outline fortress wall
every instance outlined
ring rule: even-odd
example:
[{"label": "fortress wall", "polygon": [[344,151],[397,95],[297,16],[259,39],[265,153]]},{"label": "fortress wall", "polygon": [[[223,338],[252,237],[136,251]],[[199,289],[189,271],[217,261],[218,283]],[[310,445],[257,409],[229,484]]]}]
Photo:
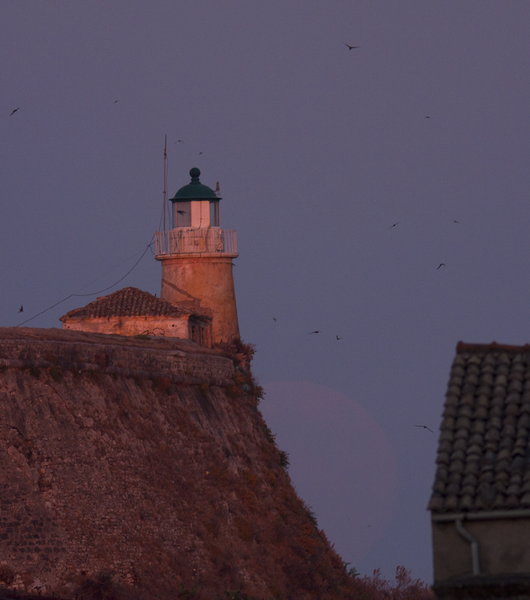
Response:
[{"label": "fortress wall", "polygon": [[[234,360],[188,342],[173,340],[139,340],[56,330],[0,330],[0,355],[4,361],[20,361],[14,366],[0,366],[0,582],[7,590],[87,600],[86,590],[102,581],[112,581],[113,593],[103,597],[171,600],[179,597],[212,598],[239,591],[261,598],[345,598],[341,591],[348,582],[341,559],[330,547],[310,511],[297,496],[282,465],[282,457],[257,408],[256,387],[248,370],[234,370]],[[170,377],[189,377],[202,383],[172,383]],[[64,365],[97,365],[101,370],[68,368]],[[132,375],[104,371],[111,368],[129,369]],[[138,373],[166,373],[167,377],[142,377]],[[222,381],[225,387],[205,382]]]},{"label": "fortress wall", "polygon": [[[165,551],[174,561],[176,552],[197,543],[190,521],[182,520],[189,508],[186,498],[187,485],[185,462],[194,458],[196,447],[177,452],[176,448],[185,436],[184,431],[201,420],[212,438],[223,438],[231,431],[229,418],[220,431],[219,407],[216,411],[211,403],[219,400],[218,391],[210,390],[206,393],[192,388],[158,394],[143,383],[129,378],[114,380],[108,375],[98,376],[98,381],[67,372],[58,383],[44,373],[34,382],[19,371],[4,372],[0,386],[0,455],[2,491],[0,502],[0,561],[12,570],[19,588],[33,590],[44,587],[48,590],[74,586],[79,575],[112,572],[120,581],[132,584],[140,580],[143,567],[163,558]],[[205,410],[216,415],[218,419],[205,419]]]},{"label": "fortress wall", "polygon": [[185,340],[170,338],[163,339],[166,345],[171,344],[170,339],[173,339],[174,347],[154,347],[138,342],[150,340],[139,340],[133,337],[127,345],[123,343],[123,336],[110,336],[98,334],[86,334],[84,337],[91,341],[72,341],[68,339],[57,339],[31,340],[31,344],[24,337],[0,339],[0,366],[23,367],[40,366],[44,368],[55,367],[76,371],[87,370],[101,371],[111,374],[127,374],[123,369],[147,373],[151,372],[161,376],[180,378],[191,377],[188,383],[206,383],[210,380],[217,380],[217,384],[228,385],[233,376],[234,367],[231,360],[222,356],[197,352],[197,346],[193,344],[191,350]]}]

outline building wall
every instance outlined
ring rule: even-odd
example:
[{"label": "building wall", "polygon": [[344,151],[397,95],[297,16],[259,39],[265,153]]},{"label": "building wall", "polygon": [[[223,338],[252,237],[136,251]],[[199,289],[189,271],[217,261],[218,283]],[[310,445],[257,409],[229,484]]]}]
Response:
[{"label": "building wall", "polygon": [[189,336],[188,320],[189,316],[187,314],[178,319],[174,317],[152,317],[148,316],[136,317],[87,318],[73,318],[63,321],[63,329],[68,329],[76,331],[84,331],[96,333],[114,334],[127,336],[144,335],[163,335],[166,337],[174,337],[188,340]]},{"label": "building wall", "polygon": [[[530,519],[515,519],[472,521],[464,521],[464,527],[478,540],[479,548],[480,572],[484,575],[490,575],[530,573]],[[472,574],[471,551],[470,543],[463,539],[457,531],[454,522],[434,522],[433,527],[433,544],[434,578],[435,582],[443,581],[451,578],[464,576]]]},{"label": "building wall", "polygon": [[198,309],[211,311],[212,317],[212,343],[227,342],[239,336],[239,329],[232,266],[233,256],[192,256],[188,255],[178,257],[162,258],[162,275],[161,298],[172,303],[180,305],[190,309]]}]

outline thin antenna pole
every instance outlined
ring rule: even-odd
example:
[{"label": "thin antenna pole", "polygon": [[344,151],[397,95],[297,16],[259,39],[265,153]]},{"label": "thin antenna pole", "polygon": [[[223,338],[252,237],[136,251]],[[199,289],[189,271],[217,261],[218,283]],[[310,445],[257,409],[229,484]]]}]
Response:
[{"label": "thin antenna pole", "polygon": [[163,175],[164,179],[163,184],[163,223],[164,233],[166,230],[166,213],[167,207],[166,200],[167,194],[166,190],[167,186],[167,133],[165,136],[164,159],[164,167],[163,171],[164,171]]}]

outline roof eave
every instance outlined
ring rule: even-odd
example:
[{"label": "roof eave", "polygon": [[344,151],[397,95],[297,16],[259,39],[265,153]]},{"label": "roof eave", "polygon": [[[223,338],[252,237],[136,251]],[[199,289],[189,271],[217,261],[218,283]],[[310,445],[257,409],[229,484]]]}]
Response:
[{"label": "roof eave", "polygon": [[502,519],[530,518],[530,508],[521,508],[517,509],[509,509],[486,511],[447,513],[432,512],[431,517],[433,522],[467,521],[491,520]]}]

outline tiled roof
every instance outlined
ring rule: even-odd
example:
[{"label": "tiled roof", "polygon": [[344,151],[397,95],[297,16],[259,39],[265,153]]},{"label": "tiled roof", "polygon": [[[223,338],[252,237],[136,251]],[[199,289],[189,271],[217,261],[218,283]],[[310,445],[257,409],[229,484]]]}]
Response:
[{"label": "tiled roof", "polygon": [[437,469],[429,509],[435,513],[470,511],[470,512],[530,508],[530,346],[474,345],[459,343],[451,371],[445,403],[437,456]]},{"label": "tiled roof", "polygon": [[69,312],[59,319],[62,321],[71,318],[125,317],[132,316],[173,316],[177,317],[192,312],[182,307],[179,307],[150,294],[133,287],[129,287],[117,291],[105,297],[101,297],[82,308],[76,309]]}]

